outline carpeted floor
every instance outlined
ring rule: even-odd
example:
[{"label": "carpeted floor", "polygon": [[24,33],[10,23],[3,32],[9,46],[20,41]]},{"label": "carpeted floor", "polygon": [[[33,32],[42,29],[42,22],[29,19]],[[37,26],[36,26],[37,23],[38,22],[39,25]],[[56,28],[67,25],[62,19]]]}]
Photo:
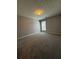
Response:
[{"label": "carpeted floor", "polygon": [[57,35],[53,35],[42,32],[38,33],[34,35],[29,36],[22,39],[17,40],[17,59],[61,59],[61,37]]}]

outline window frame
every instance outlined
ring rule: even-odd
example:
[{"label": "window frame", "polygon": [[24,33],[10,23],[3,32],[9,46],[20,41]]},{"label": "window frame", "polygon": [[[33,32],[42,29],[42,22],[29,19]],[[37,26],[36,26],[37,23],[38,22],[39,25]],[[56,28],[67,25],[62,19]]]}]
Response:
[{"label": "window frame", "polygon": [[42,22],[47,20],[39,20],[40,26],[40,32],[45,32],[47,30],[42,30]]}]

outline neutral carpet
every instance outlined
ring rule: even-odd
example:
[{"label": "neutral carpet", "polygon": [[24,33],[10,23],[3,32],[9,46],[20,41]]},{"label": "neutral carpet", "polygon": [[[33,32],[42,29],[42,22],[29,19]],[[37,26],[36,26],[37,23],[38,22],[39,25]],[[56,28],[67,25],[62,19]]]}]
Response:
[{"label": "neutral carpet", "polygon": [[61,36],[57,35],[53,35],[43,32],[39,32],[41,33],[38,33],[34,35],[29,36],[22,39],[17,40],[17,59],[61,59]]}]

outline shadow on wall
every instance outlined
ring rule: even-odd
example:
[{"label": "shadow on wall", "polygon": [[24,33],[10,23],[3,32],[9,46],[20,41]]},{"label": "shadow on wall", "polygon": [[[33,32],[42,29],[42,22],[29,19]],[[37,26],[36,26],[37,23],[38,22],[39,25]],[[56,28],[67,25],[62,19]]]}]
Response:
[{"label": "shadow on wall", "polygon": [[49,33],[54,34],[61,35],[61,15],[57,15],[59,16],[54,16],[46,19],[46,32]]}]

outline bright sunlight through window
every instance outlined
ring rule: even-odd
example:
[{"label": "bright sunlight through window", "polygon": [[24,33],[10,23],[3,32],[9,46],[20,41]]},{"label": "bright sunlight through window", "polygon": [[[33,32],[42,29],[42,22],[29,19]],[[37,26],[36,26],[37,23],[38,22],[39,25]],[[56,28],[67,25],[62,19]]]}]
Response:
[{"label": "bright sunlight through window", "polygon": [[42,21],[41,23],[42,27],[42,31],[46,31],[46,21]]}]

